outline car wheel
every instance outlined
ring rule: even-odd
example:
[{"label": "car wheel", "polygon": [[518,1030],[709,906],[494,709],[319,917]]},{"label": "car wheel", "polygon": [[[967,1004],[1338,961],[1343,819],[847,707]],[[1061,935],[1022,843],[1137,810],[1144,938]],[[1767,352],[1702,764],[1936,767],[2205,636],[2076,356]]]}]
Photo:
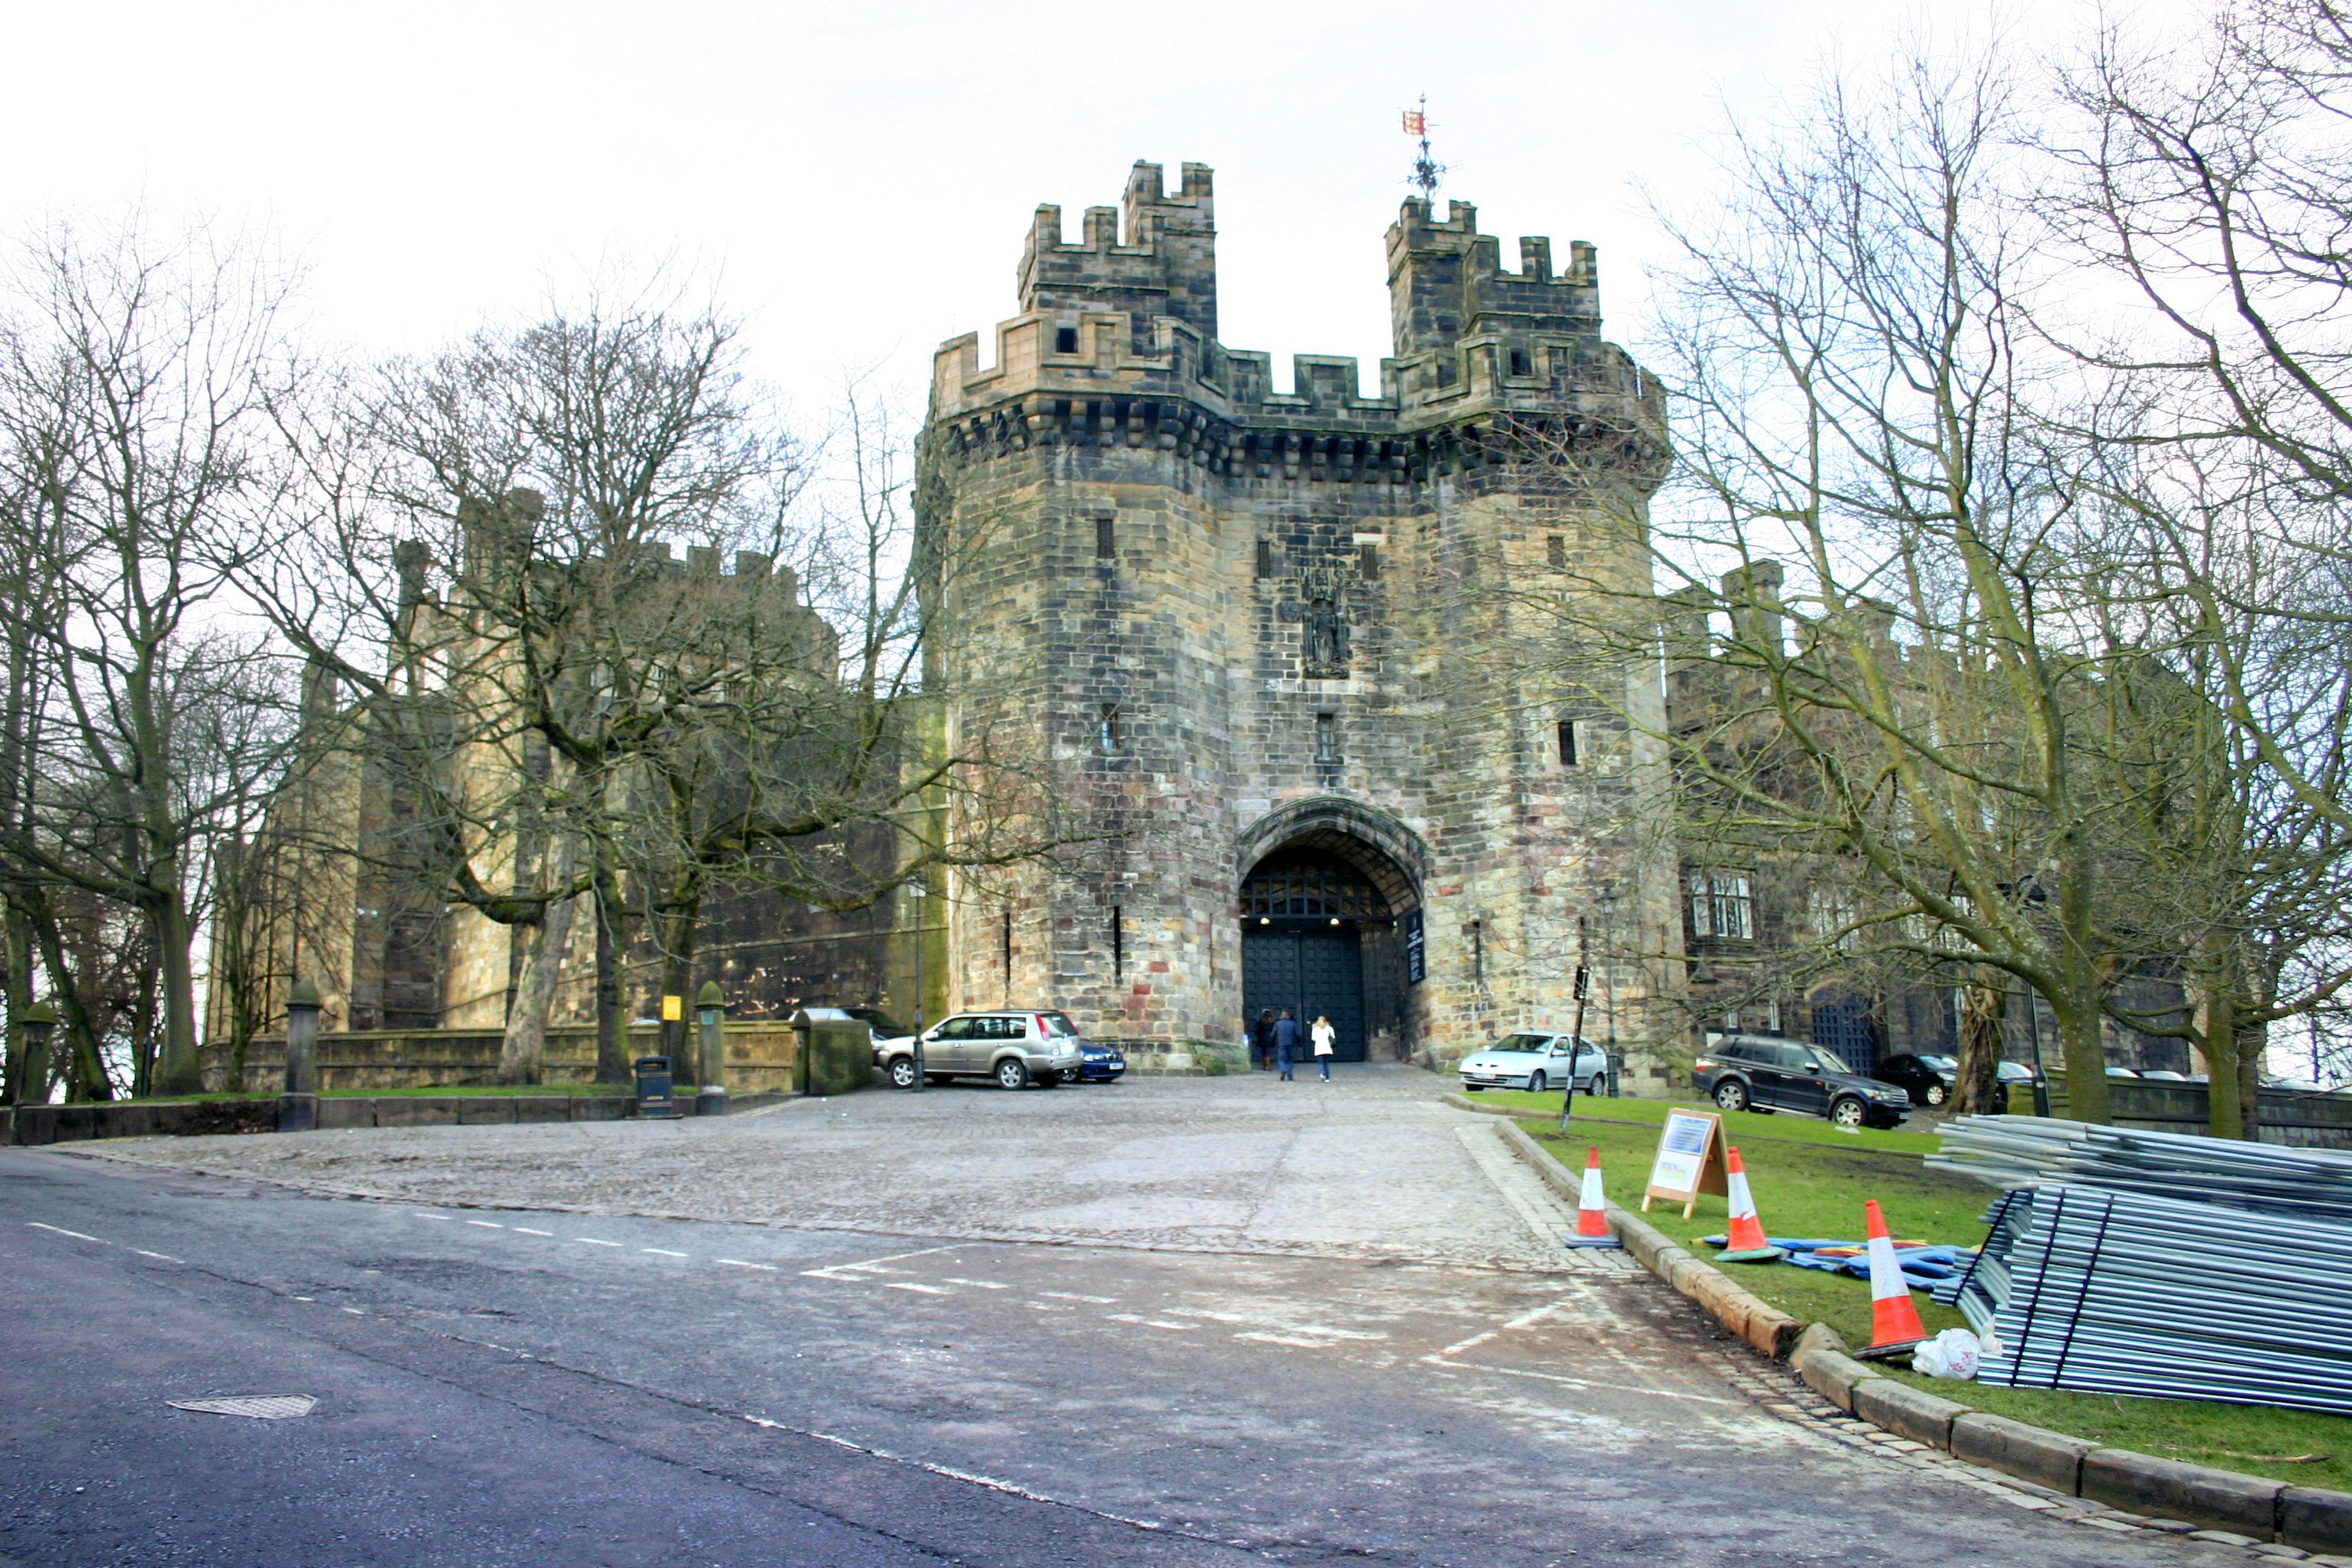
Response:
[{"label": "car wheel", "polygon": [[1866,1112],[1863,1100],[1851,1097],[1842,1097],[1834,1101],[1830,1109],[1829,1120],[1832,1124],[1843,1128],[1857,1129],[1864,1125]]},{"label": "car wheel", "polygon": [[890,1082],[895,1087],[900,1089],[910,1089],[914,1084],[918,1075],[912,1058],[902,1056],[892,1059],[886,1070]]},{"label": "car wheel", "polygon": [[1548,1087],[1547,1075],[1539,1068],[1531,1073],[1528,1085],[1528,1092],[1543,1092]]},{"label": "car wheel", "polygon": [[1925,1103],[1932,1108],[1943,1105],[1949,1097],[1949,1091],[1942,1082],[1937,1081],[1929,1085],[1925,1092]]},{"label": "car wheel", "polygon": [[1750,1097],[1745,1085],[1735,1079],[1719,1083],[1713,1092],[1713,1099],[1721,1110],[1735,1112],[1748,1110]]},{"label": "car wheel", "polygon": [[1599,1098],[1604,1095],[1606,1085],[1605,1075],[1596,1074],[1586,1086],[1585,1092],[1590,1098]]},{"label": "car wheel", "polygon": [[1017,1058],[1007,1058],[996,1066],[993,1075],[1000,1087],[1008,1089],[1018,1089],[1027,1087],[1031,1081],[1031,1075],[1024,1062]]}]

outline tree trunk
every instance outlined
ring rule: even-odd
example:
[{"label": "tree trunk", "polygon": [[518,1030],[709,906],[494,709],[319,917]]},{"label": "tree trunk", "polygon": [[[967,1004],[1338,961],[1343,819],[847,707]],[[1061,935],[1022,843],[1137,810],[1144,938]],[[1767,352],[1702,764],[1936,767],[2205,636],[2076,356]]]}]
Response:
[{"label": "tree trunk", "polygon": [[2095,1008],[2053,1002],[2052,1007],[2060,1033],[2067,1082],[2068,1118],[2080,1121],[2105,1125],[2111,1119],[2100,1015]]},{"label": "tree trunk", "polygon": [[[530,926],[516,984],[514,1002],[506,1023],[498,1077],[503,1084],[536,1084],[542,1081],[547,1024],[576,900],[568,897],[545,905],[541,920]],[[566,833],[558,835],[543,885],[551,889],[569,883],[573,874],[575,836]]]},{"label": "tree trunk", "polygon": [[593,906],[596,942],[595,1008],[597,1029],[596,1081],[601,1084],[626,1084],[632,1079],[619,972],[619,959],[622,947],[616,879],[610,861],[609,849],[600,838],[594,847]]},{"label": "tree trunk", "polygon": [[17,1020],[32,1001],[31,926],[17,899],[12,895],[0,903],[0,942],[5,942],[5,973],[0,974],[0,986],[5,986],[5,1017],[8,1030],[5,1050],[5,1069],[0,1071],[0,1106],[16,1104],[24,1089],[26,1064]]},{"label": "tree trunk", "polygon": [[155,922],[164,1006],[163,1045],[154,1075],[156,1092],[167,1095],[197,1093],[203,1090],[201,1057],[196,1034],[191,952],[193,941],[192,923],[175,887],[156,912]]},{"label": "tree trunk", "polygon": [[46,891],[38,891],[26,903],[26,923],[41,953],[43,965],[48,973],[53,1002],[58,1014],[57,1029],[39,1066],[44,1083],[33,1098],[37,1101],[47,1100],[48,1064],[57,1060],[61,1050],[68,1065],[86,1058],[95,1061],[97,1051],[96,1031],[73,969],[68,963],[62,935]]},{"label": "tree trunk", "polygon": [[1951,1115],[1992,1114],[1999,1109],[1998,1068],[2002,1053],[2002,1021],[2005,1012],[2006,993],[1990,971],[1980,967],[1963,993],[1958,1023],[1959,1042],[1954,1097],[1948,1111]]},{"label": "tree trunk", "polygon": [[2239,1088],[2239,1046],[2234,1001],[2226,984],[2210,986],[2205,998],[2204,1050],[2208,1075],[2209,1133],[2215,1138],[2242,1139],[2249,1136],[2243,1114],[2244,1105]]},{"label": "tree trunk", "polygon": [[[2258,1140],[2260,1124],[2260,1081],[2264,1054],[2246,1034],[2241,1033],[2233,1041],[2238,1068],[2235,1077],[2239,1102],[2240,1139],[2250,1142]],[[2209,1096],[2221,1080],[2209,1071]]]}]

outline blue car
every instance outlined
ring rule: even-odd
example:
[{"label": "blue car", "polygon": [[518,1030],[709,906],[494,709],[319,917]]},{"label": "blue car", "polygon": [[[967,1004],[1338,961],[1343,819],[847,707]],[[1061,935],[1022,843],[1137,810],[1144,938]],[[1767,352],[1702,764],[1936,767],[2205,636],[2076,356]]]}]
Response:
[{"label": "blue car", "polygon": [[1078,1082],[1111,1082],[1122,1076],[1127,1067],[1123,1055],[1116,1048],[1088,1041],[1082,1046],[1080,1065],[1072,1081]]}]

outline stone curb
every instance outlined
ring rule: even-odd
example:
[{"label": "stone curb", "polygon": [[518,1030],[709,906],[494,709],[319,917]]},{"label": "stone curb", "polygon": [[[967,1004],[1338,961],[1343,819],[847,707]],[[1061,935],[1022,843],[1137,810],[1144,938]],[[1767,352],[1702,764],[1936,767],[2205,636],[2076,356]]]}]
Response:
[{"label": "stone curb", "polygon": [[[1884,1376],[1851,1356],[1843,1339],[1825,1324],[1803,1325],[1763,1303],[1630,1212],[1612,1206],[1608,1217],[1622,1244],[1650,1271],[1712,1312],[1726,1328],[1765,1352],[1786,1361],[1807,1386],[1842,1410],[1910,1440],[2064,1495],[2322,1552],[2352,1550],[2352,1493],[2311,1488],[2109,1447],[1984,1412]],[[1580,1194],[1580,1181],[1513,1121],[1496,1124],[1503,1137],[1550,1187],[1572,1202]]]}]

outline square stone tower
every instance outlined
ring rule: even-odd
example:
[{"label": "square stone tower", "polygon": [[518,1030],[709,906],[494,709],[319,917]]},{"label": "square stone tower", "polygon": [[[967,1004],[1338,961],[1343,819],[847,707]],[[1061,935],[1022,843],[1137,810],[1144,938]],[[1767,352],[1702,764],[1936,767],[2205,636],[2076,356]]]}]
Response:
[{"label": "square stone tower", "polygon": [[1466,203],[1406,202],[1385,243],[1396,348],[1368,398],[1352,358],[1297,356],[1290,392],[1276,391],[1269,359],[1218,342],[1212,171],[1189,163],[1171,195],[1157,164],[1136,164],[1120,206],[1088,208],[1077,244],[1065,242],[1059,207],[1039,207],[1018,268],[1019,314],[998,326],[991,367],[970,333],[940,349],[923,443],[922,531],[949,746],[1025,740],[1055,759],[1074,807],[1099,834],[1062,867],[947,879],[946,1005],[1063,1007],[1088,1035],[1145,1052],[1235,1039],[1265,1007],[1332,1019],[1344,1058],[1446,1059],[1512,1028],[1570,1026],[1580,947],[1594,955],[1585,1035],[1627,1047],[1630,1087],[1655,1085],[1648,1006],[1680,947],[1673,848],[1659,826],[1661,680],[1654,658],[1582,654],[1558,615],[1561,594],[1623,599],[1631,625],[1649,615],[1644,510],[1666,452],[1660,389],[1601,336],[1594,248],[1579,241],[1555,273],[1548,240],[1524,237],[1512,272]]}]

